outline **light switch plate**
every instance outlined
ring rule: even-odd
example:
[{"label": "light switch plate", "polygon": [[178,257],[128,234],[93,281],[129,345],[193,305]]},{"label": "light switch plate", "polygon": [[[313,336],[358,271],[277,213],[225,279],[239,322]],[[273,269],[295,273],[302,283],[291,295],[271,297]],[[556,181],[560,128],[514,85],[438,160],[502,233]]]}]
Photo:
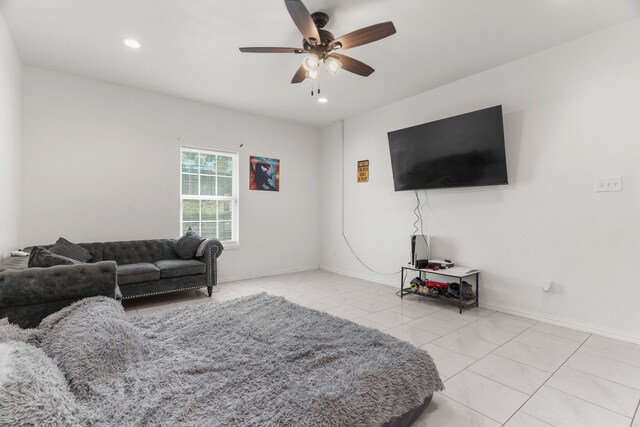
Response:
[{"label": "light switch plate", "polygon": [[600,177],[596,179],[596,183],[595,192],[605,192],[622,191],[622,176],[617,176],[615,177]]}]

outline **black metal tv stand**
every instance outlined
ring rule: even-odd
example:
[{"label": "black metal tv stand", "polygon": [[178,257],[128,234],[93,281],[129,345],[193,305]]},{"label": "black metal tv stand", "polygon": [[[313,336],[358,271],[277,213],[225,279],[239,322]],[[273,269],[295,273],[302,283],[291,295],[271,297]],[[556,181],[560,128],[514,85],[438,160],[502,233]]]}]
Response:
[{"label": "black metal tv stand", "polygon": [[[403,266],[401,270],[401,290],[400,295],[402,299],[404,295],[418,295],[459,306],[460,315],[464,309],[479,306],[479,279],[480,271],[475,269],[469,269],[458,267],[447,269],[436,270],[428,269],[419,269],[412,266]],[[413,271],[418,272],[420,278],[424,280],[427,274],[434,275],[443,276],[456,279],[460,287],[459,297],[443,297],[445,296],[436,297],[424,292],[415,291],[410,288],[404,288],[406,279],[405,271]],[[462,298],[463,280],[471,277],[475,277],[475,297],[470,299]]]}]

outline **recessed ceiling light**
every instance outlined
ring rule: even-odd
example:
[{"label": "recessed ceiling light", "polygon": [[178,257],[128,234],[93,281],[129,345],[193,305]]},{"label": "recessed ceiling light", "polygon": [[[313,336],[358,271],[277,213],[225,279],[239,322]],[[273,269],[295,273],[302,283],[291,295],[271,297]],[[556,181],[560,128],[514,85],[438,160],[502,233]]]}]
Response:
[{"label": "recessed ceiling light", "polygon": [[328,99],[324,97],[320,97],[322,98],[318,98],[318,102],[321,103],[327,103],[328,101]]},{"label": "recessed ceiling light", "polygon": [[138,41],[134,39],[129,38],[124,40],[124,44],[129,47],[135,49],[137,49],[141,47],[141,45]]}]

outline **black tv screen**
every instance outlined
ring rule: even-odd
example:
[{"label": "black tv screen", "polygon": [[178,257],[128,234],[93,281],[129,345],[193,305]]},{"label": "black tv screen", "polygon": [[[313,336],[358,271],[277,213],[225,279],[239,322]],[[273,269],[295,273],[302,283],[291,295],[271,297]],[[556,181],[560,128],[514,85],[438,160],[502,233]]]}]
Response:
[{"label": "black tv screen", "polygon": [[396,191],[441,188],[498,185],[508,184],[502,110],[502,106],[497,106],[388,133],[389,144],[395,189]]}]

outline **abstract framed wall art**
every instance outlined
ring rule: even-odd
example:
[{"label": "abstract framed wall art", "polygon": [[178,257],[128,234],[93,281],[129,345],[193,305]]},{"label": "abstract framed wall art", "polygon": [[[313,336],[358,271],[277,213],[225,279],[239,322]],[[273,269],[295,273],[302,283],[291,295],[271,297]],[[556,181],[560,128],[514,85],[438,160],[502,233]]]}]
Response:
[{"label": "abstract framed wall art", "polygon": [[281,160],[255,156],[250,156],[250,177],[249,181],[250,185],[250,190],[265,191],[279,191],[280,171],[280,161]]}]

